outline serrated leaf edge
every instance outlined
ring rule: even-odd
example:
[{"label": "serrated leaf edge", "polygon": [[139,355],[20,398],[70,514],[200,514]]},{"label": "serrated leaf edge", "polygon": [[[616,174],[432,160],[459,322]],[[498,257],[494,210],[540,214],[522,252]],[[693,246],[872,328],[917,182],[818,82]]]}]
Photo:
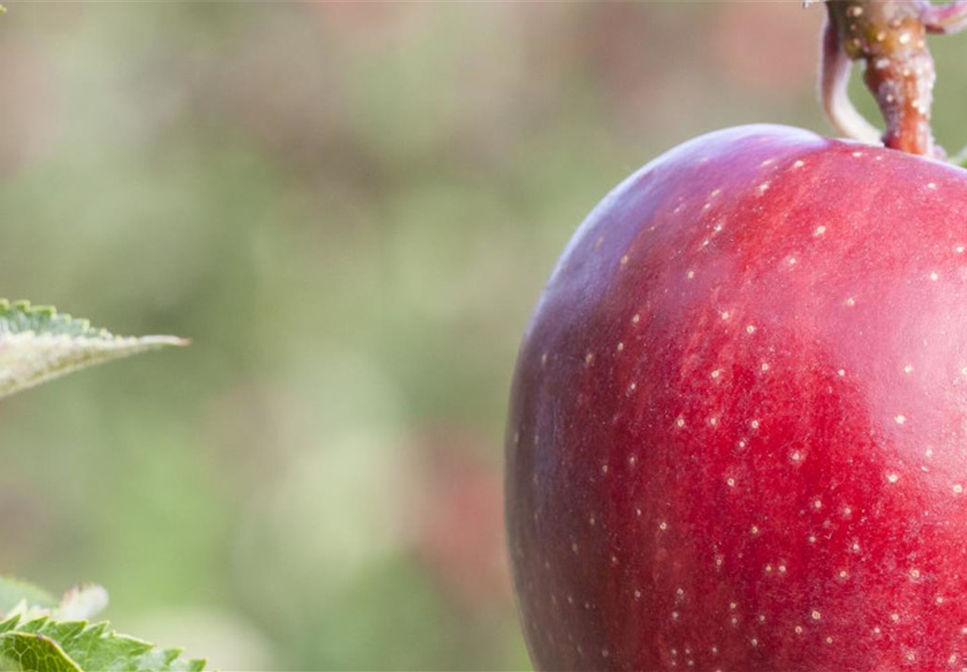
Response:
[{"label": "serrated leaf edge", "polygon": [[32,315],[43,316],[49,319],[59,319],[68,324],[76,324],[85,332],[92,332],[84,338],[112,337],[112,333],[105,329],[92,327],[89,319],[83,318],[74,318],[71,314],[58,312],[55,306],[47,304],[33,306],[29,300],[18,300],[12,301],[0,297],[0,317],[4,312],[19,311]]},{"label": "serrated leaf edge", "polygon": [[[45,633],[44,629],[56,627],[67,629],[67,635],[71,640],[84,636],[96,639],[112,639],[123,640],[142,648],[131,660],[139,660],[152,653],[159,653],[168,667],[177,662],[183,651],[182,647],[162,648],[146,640],[109,630],[107,621],[92,623],[83,620],[73,621],[61,621],[45,616],[25,620],[19,613],[0,621],[0,639],[12,635],[36,636],[52,642],[77,669],[81,670],[80,666],[66,653],[59,640]],[[205,661],[201,659],[183,659],[185,669],[195,672],[200,672],[204,669]],[[92,670],[85,672],[96,672]]]}]

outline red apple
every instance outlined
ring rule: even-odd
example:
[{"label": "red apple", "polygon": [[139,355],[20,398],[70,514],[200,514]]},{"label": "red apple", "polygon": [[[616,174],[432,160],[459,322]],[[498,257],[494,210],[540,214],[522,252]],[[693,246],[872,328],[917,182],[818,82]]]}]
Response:
[{"label": "red apple", "polygon": [[515,375],[507,436],[506,516],[515,581],[526,638],[536,667],[548,670],[962,670],[967,664],[967,171],[936,161],[778,126],[750,126],[713,133],[676,148],[632,175],[596,208],[571,240],[543,295],[524,339]]}]

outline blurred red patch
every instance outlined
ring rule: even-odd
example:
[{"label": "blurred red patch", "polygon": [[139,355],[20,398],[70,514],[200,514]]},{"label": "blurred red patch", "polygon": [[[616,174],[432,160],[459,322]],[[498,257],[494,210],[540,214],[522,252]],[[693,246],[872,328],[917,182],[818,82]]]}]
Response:
[{"label": "blurred red patch", "polygon": [[484,440],[466,429],[442,428],[424,432],[416,440],[416,447],[422,466],[421,486],[417,495],[417,522],[414,540],[417,554],[440,583],[445,594],[460,606],[476,612],[507,608],[512,599],[505,547],[501,464],[492,464],[482,459]]},{"label": "blurred red patch", "polygon": [[795,91],[814,86],[819,52],[818,34],[826,13],[821,3],[804,9],[799,2],[726,2],[717,4],[718,8],[710,32],[719,68],[742,86],[781,97]]}]

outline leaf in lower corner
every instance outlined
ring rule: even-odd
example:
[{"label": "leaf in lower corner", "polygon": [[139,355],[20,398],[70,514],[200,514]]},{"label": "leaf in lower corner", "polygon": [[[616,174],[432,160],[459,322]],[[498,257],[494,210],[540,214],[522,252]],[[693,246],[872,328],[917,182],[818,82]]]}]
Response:
[{"label": "leaf in lower corner", "polygon": [[[13,670],[25,672],[32,669],[36,672],[93,672],[105,670],[126,670],[132,672],[202,672],[205,661],[182,658],[178,649],[161,649],[148,642],[108,630],[106,622],[92,625],[82,621],[54,621],[45,617],[23,622],[16,617],[0,623],[0,671]],[[46,667],[34,666],[36,660]]]},{"label": "leaf in lower corner", "polygon": [[93,328],[87,320],[75,319],[50,307],[34,307],[24,301],[12,303],[0,298],[0,397],[31,387],[61,375],[93,365],[167,346],[187,345],[187,340],[169,336],[120,337],[102,329]]},{"label": "leaf in lower corner", "polygon": [[24,672],[84,672],[64,651],[55,641],[43,635],[17,632],[9,632],[0,636],[0,669]]}]

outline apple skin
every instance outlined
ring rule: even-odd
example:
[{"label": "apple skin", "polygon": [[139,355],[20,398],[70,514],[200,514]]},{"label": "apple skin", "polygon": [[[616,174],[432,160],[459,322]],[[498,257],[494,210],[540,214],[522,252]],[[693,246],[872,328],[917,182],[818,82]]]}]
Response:
[{"label": "apple skin", "polygon": [[506,511],[509,548],[525,637],[535,666],[544,670],[962,670],[967,664],[967,171],[901,152],[825,138],[789,127],[757,125],[716,132],[681,145],[635,173],[603,200],[572,237],[541,298],[523,339],[513,385],[506,442]]}]

